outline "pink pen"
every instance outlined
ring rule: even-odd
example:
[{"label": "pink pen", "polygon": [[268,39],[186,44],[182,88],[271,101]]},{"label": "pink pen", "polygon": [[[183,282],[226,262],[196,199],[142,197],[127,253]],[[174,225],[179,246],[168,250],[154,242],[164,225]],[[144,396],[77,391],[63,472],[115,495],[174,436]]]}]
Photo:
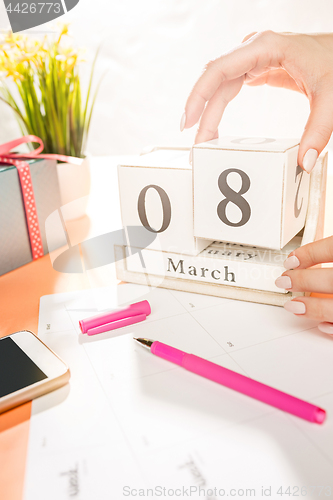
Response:
[{"label": "pink pen", "polygon": [[129,305],[128,307],[124,308],[104,314],[101,314],[85,319],[79,321],[79,325],[82,333],[87,333],[88,335],[92,335],[112,330],[137,323],[146,319],[146,318],[151,312],[150,303],[146,300]]},{"label": "pink pen", "polygon": [[247,377],[192,354],[189,354],[160,342],[142,338],[135,338],[136,341],[149,348],[152,353],[164,359],[172,362],[194,373],[258,400],[311,422],[322,424],[326,417],[326,413],[323,409]]}]

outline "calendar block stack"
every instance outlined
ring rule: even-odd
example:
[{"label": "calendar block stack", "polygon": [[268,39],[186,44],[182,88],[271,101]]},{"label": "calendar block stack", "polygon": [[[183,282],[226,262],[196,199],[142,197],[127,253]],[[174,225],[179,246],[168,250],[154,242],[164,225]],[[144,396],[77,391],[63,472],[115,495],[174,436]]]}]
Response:
[{"label": "calendar block stack", "polygon": [[116,246],[117,277],[124,281],[270,304],[282,305],[293,296],[300,295],[276,288],[275,279],[284,272],[283,262],[291,251],[322,236],[322,229],[326,186],[327,154],[321,154],[310,176],[297,165],[298,140],[287,139],[226,137],[195,145],[192,150],[192,166],[189,162],[189,148],[170,148],[156,147],[130,164],[118,165],[118,174],[122,222],[124,227],[137,226],[156,236],[148,248],[142,248],[131,241],[131,245]]}]

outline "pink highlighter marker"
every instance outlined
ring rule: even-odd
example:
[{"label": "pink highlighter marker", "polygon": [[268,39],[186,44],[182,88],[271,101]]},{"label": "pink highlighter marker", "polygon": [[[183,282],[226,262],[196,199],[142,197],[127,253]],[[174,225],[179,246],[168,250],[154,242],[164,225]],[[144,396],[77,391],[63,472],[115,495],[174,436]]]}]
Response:
[{"label": "pink highlighter marker", "polygon": [[134,324],[144,320],[151,312],[149,301],[145,300],[130,305],[125,308],[104,314],[101,314],[85,319],[79,321],[79,325],[82,333],[87,333],[89,336]]},{"label": "pink highlighter marker", "polygon": [[250,378],[216,364],[192,354],[189,354],[160,342],[142,338],[135,338],[136,341],[149,348],[152,353],[164,359],[172,362],[192,372],[258,400],[311,422],[322,424],[326,417],[326,411],[314,405],[297,398],[261,383]]}]

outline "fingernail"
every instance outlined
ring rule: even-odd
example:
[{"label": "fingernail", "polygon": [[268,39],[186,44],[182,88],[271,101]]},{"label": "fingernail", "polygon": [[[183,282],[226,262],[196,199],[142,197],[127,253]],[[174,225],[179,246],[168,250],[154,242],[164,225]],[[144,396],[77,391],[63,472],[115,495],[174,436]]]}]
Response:
[{"label": "fingernail", "polygon": [[189,154],[189,164],[192,165],[192,147]]},{"label": "fingernail", "polygon": [[180,131],[182,132],[184,130],[186,122],[186,112],[184,112],[181,118],[180,125]]},{"label": "fingernail", "polygon": [[284,265],[285,269],[290,270],[297,268],[300,264],[300,263],[299,259],[295,256],[290,256],[285,260]]},{"label": "fingernail", "polygon": [[305,314],[306,310],[305,304],[303,302],[297,301],[289,301],[284,304],[285,311],[286,310],[295,314]]},{"label": "fingernail", "polygon": [[318,329],[323,332],[328,334],[333,335],[333,323],[327,322],[323,322],[318,325]]},{"label": "fingernail", "polygon": [[318,156],[318,152],[314,149],[309,149],[305,154],[303,158],[303,167],[306,171],[306,172],[310,173],[314,167],[316,163]]},{"label": "fingernail", "polygon": [[278,278],[277,278],[275,282],[275,284],[278,288],[287,289],[291,289],[292,287],[292,285],[291,280],[289,276],[282,276]]}]

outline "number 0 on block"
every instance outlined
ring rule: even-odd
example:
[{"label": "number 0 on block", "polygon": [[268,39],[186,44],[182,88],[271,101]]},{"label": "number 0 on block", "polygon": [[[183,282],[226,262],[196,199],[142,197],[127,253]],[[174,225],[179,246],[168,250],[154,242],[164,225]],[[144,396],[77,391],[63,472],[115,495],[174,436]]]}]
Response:
[{"label": "number 0 on block", "polygon": [[123,226],[136,226],[145,228],[148,233],[156,233],[156,237],[148,249],[191,255],[197,255],[210,244],[206,240],[193,238],[193,207],[192,184],[192,169],[188,161],[189,150],[171,150],[165,149],[155,151],[136,158],[133,163],[118,165],[118,173],[120,200]]}]

